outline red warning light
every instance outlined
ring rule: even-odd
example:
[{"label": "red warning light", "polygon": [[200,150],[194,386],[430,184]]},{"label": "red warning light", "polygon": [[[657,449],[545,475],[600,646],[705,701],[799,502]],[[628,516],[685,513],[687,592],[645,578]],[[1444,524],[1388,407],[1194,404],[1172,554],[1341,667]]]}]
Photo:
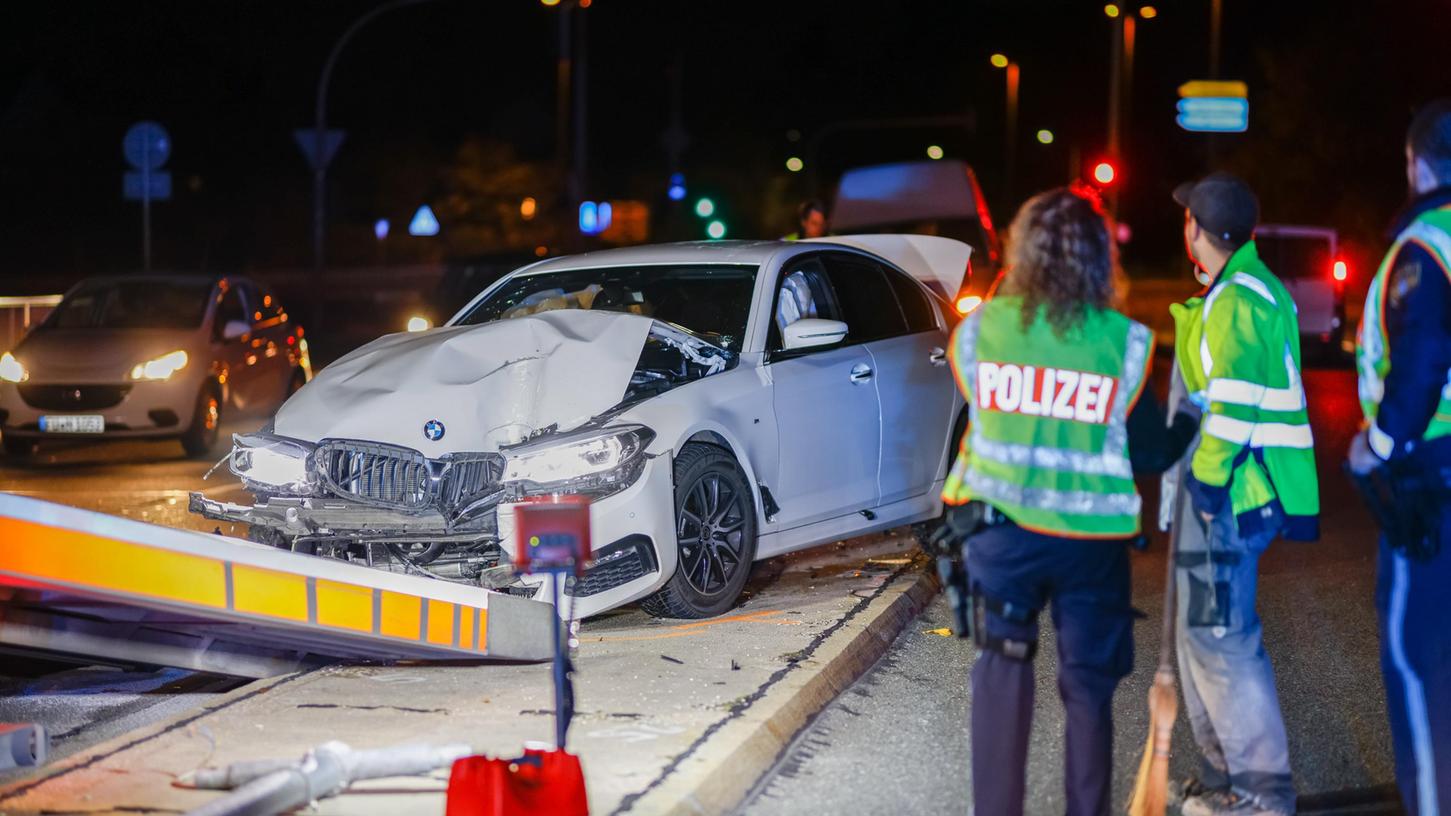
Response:
[{"label": "red warning light", "polygon": [[1116,180],[1117,172],[1115,167],[1111,162],[1103,161],[1096,164],[1093,169],[1092,175],[1095,182],[1101,185],[1110,185]]},{"label": "red warning light", "polygon": [[1334,280],[1344,282],[1348,277],[1348,264],[1343,260],[1338,260],[1334,262],[1332,269],[1332,276]]}]

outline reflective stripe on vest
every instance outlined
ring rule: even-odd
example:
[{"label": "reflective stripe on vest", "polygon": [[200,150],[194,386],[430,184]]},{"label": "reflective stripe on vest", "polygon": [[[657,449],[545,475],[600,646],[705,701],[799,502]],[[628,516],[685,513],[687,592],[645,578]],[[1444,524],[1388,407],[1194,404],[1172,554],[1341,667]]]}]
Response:
[{"label": "reflective stripe on vest", "polygon": [[[1394,441],[1374,424],[1379,405],[1384,397],[1384,384],[1390,368],[1389,340],[1384,324],[1385,290],[1393,261],[1407,242],[1414,242],[1429,252],[1447,276],[1451,278],[1451,207],[1424,212],[1397,236],[1378,269],[1368,290],[1361,325],[1357,335],[1357,352],[1358,390],[1364,416],[1370,423],[1370,442],[1379,455],[1388,459],[1393,451]],[[1423,435],[1424,440],[1451,434],[1451,371],[1448,371],[1436,411]]]},{"label": "reflective stripe on vest", "polygon": [[[1224,378],[1211,378],[1204,392],[1190,396],[1203,410],[1210,401],[1257,408],[1266,411],[1287,412],[1304,411],[1307,406],[1302,380],[1290,346],[1286,344],[1282,356],[1289,385],[1280,389],[1244,380]],[[1313,448],[1312,432],[1308,424],[1256,423],[1221,415],[1210,414],[1200,428],[1204,433],[1232,443],[1259,448],[1268,447]],[[1262,281],[1244,272],[1235,272],[1206,296],[1201,313],[1200,359],[1206,378],[1213,372],[1213,360],[1208,341],[1208,321],[1214,302],[1227,285],[1244,286],[1274,306],[1278,305],[1275,297]]]}]

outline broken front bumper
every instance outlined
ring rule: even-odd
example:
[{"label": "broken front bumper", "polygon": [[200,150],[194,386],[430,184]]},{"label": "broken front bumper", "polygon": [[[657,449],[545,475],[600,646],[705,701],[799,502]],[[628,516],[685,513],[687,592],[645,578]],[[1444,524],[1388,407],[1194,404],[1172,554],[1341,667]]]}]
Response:
[{"label": "broken front bumper", "polygon": [[269,497],[249,506],[210,499],[197,491],[189,495],[189,510],[206,518],[266,527],[288,536],[335,536],[373,541],[474,541],[497,536],[497,526],[493,513],[476,516],[467,527],[450,526],[438,510],[404,513],[329,497]]}]

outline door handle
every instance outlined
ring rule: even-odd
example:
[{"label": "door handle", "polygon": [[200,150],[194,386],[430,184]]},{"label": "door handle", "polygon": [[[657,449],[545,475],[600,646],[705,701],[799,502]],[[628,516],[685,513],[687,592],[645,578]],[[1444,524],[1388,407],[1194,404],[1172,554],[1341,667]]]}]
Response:
[{"label": "door handle", "polygon": [[873,375],[873,369],[868,365],[864,363],[860,363],[852,367],[849,378],[851,382],[859,384],[869,381]]},{"label": "door handle", "polygon": [[947,355],[945,350],[939,347],[934,347],[929,354],[929,362],[935,366],[944,366],[947,362]]}]

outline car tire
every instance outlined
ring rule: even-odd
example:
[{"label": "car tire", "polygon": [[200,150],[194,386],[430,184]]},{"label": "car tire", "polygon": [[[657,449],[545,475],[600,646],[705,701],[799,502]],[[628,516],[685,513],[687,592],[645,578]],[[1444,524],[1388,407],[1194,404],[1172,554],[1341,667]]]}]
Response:
[{"label": "car tire", "polygon": [[3,445],[5,456],[13,460],[25,460],[34,454],[37,446],[33,439],[5,436],[0,441]]},{"label": "car tire", "polygon": [[181,443],[187,455],[193,458],[202,458],[212,455],[218,441],[222,407],[222,402],[217,390],[208,384],[199,393],[191,424],[181,437]]},{"label": "car tire", "polygon": [[675,509],[678,556],[677,569],[663,588],[640,603],[644,611],[655,617],[693,619],[715,617],[729,610],[737,601],[749,575],[756,553],[757,520],[753,496],[747,477],[731,454],[716,445],[687,443],[674,459]]}]

